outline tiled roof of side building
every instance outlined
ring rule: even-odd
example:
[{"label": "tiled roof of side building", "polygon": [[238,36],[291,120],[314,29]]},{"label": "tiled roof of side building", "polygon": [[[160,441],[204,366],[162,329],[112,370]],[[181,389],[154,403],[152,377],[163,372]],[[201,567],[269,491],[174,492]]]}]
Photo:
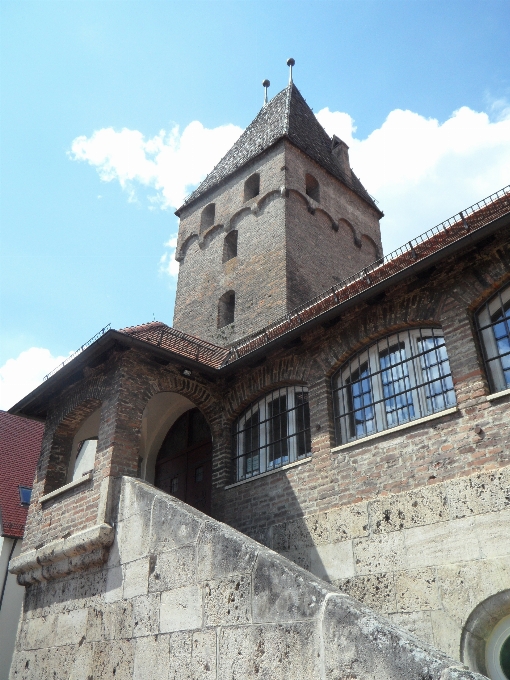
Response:
[{"label": "tiled roof of side building", "polygon": [[227,153],[199,186],[186,200],[176,214],[213,188],[227,177],[276,143],[284,137],[360,196],[382,215],[379,209],[358,178],[352,172],[350,177],[346,177],[332,152],[332,141],[294,84],[291,84],[273,98],[258,114]]},{"label": "tiled roof of side building", "polygon": [[173,352],[185,357],[205,364],[214,368],[220,368],[228,357],[229,350],[218,346],[196,337],[189,335],[158,321],[154,321],[142,325],[120,329],[120,332]]},{"label": "tiled roof of side building", "polygon": [[0,491],[1,531],[3,536],[18,538],[23,536],[28,507],[21,505],[19,486],[32,488],[37,462],[39,456],[44,428],[42,423],[0,411]]}]

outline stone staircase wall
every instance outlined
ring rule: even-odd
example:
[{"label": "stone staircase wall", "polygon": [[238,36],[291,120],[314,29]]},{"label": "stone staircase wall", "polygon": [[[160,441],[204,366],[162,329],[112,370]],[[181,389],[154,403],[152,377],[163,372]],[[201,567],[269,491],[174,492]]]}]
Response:
[{"label": "stone staircase wall", "polygon": [[12,566],[21,582],[31,567],[24,607],[10,678],[14,680],[95,680],[103,677],[118,680],[249,680],[253,679],[360,680],[464,680],[482,678],[396,626],[383,617],[259,543],[141,481],[123,477],[114,540],[102,566],[96,559],[72,562],[73,568],[60,558],[58,571],[33,570],[38,557],[20,558]]}]

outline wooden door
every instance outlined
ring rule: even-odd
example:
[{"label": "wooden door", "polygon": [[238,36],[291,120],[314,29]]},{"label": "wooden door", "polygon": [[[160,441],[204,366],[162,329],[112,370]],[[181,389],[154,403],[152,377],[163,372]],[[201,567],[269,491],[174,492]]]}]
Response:
[{"label": "wooden door", "polygon": [[155,482],[156,486],[204,512],[210,512],[211,502],[212,472],[212,443],[210,430],[204,417],[198,409],[192,409],[181,416],[170,429],[161,447],[156,461]]}]

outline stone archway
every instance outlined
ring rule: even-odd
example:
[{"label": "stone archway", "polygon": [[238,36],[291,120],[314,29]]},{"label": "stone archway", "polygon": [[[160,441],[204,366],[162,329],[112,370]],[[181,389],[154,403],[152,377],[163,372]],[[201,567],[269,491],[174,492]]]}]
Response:
[{"label": "stone archway", "polygon": [[170,428],[159,450],[155,465],[155,475],[154,482],[155,486],[171,494],[205,513],[209,513],[211,508],[212,472],[212,440],[210,428],[204,416],[198,408],[192,408],[181,415]]}]

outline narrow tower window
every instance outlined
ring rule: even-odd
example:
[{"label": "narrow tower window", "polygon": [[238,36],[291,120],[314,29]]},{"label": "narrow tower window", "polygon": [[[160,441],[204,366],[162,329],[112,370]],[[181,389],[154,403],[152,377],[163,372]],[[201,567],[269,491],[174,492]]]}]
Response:
[{"label": "narrow tower window", "polygon": [[317,202],[320,202],[320,190],[318,181],[310,174],[306,174],[305,181],[306,190],[306,194]]},{"label": "narrow tower window", "polygon": [[223,253],[223,261],[224,263],[233,258],[237,256],[237,252],[238,234],[237,230],[233,230],[227,234],[224,240]]},{"label": "narrow tower window", "polygon": [[221,328],[234,322],[235,306],[235,291],[228,291],[220,297],[218,305],[218,328]]},{"label": "narrow tower window", "polygon": [[201,214],[201,224],[200,229],[202,233],[209,228],[214,225],[215,219],[215,204],[211,203],[204,208]]},{"label": "narrow tower window", "polygon": [[260,191],[260,177],[259,173],[253,173],[246,181],[244,187],[244,200],[245,202],[259,195]]}]

